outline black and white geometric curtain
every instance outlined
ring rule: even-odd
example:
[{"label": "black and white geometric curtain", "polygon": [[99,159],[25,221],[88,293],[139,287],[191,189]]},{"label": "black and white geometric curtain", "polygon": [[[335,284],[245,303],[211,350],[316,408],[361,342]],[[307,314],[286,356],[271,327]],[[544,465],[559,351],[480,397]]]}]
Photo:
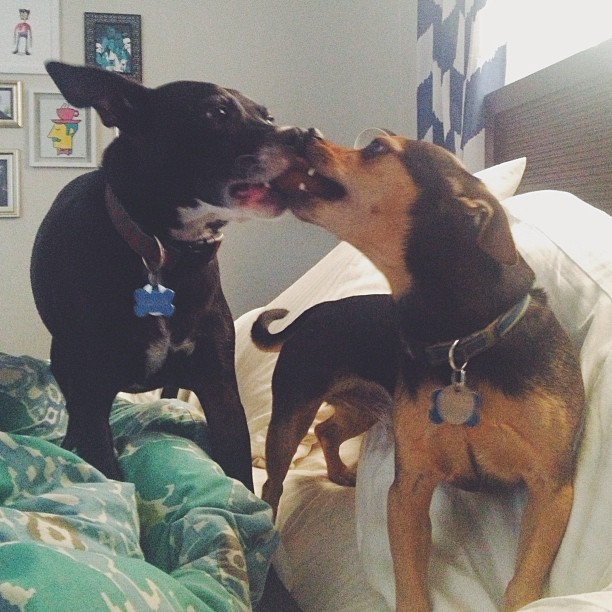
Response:
[{"label": "black and white geometric curtain", "polygon": [[418,138],[430,141],[443,146],[459,156],[469,170],[475,171],[484,167],[484,115],[483,102],[485,95],[504,85],[506,65],[506,43],[500,39],[503,28],[493,11],[502,0],[418,0],[417,58],[419,74],[419,84],[417,94],[417,116]]}]

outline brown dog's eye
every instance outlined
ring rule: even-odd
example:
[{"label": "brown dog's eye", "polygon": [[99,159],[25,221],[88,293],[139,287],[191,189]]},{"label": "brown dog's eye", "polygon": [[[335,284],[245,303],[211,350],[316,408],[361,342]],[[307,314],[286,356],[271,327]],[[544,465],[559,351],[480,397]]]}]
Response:
[{"label": "brown dog's eye", "polygon": [[371,159],[380,155],[387,153],[389,150],[388,144],[382,139],[376,138],[368,145],[362,150],[362,154],[365,159]]}]

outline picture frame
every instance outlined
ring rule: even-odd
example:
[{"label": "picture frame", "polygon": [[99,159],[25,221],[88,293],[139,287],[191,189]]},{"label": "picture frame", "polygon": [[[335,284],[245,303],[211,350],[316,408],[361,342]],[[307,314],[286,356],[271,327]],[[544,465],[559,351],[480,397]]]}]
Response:
[{"label": "picture frame", "polygon": [[62,167],[96,167],[96,128],[94,111],[90,108],[80,109],[70,105],[60,93],[55,91],[31,91],[29,98],[29,162],[31,166]]},{"label": "picture frame", "polygon": [[20,152],[16,149],[0,149],[0,218],[5,217],[20,217]]},{"label": "picture frame", "polygon": [[85,45],[85,64],[119,73],[138,82],[142,82],[141,15],[132,14],[99,13],[85,12],[84,17]]},{"label": "picture frame", "polygon": [[9,128],[22,127],[22,81],[0,81],[0,128]]},{"label": "picture frame", "polygon": [[21,0],[1,0],[0,5],[0,73],[16,73],[39,74],[46,73],[44,63],[51,59],[60,59],[59,0],[29,0],[25,3]]}]

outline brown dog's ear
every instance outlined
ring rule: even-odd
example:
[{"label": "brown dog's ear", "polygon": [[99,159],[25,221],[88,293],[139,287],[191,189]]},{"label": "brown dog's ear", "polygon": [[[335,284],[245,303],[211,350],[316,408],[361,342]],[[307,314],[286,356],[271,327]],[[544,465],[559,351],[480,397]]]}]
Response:
[{"label": "brown dog's ear", "polygon": [[92,67],[75,66],[55,61],[46,62],[46,69],[62,94],[70,104],[79,107],[93,107],[98,113],[104,125],[108,127],[117,127],[128,132],[139,128],[142,124],[146,109],[147,88],[118,74]]},{"label": "brown dog's ear", "polygon": [[518,256],[507,217],[502,207],[492,195],[484,195],[476,198],[461,196],[457,198],[464,206],[470,215],[477,217],[476,221],[479,229],[478,244],[482,250],[488,254],[501,264],[514,265],[518,262]]}]

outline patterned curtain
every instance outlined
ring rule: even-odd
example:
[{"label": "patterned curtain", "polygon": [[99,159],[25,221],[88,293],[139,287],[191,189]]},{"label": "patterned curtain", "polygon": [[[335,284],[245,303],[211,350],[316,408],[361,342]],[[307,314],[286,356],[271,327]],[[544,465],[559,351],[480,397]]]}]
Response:
[{"label": "patterned curtain", "polygon": [[443,146],[459,156],[469,170],[474,171],[484,168],[484,96],[504,85],[506,65],[506,45],[503,36],[503,26],[496,11],[504,0],[418,0],[418,20],[417,53],[419,80],[417,95],[417,115],[418,137]]}]

